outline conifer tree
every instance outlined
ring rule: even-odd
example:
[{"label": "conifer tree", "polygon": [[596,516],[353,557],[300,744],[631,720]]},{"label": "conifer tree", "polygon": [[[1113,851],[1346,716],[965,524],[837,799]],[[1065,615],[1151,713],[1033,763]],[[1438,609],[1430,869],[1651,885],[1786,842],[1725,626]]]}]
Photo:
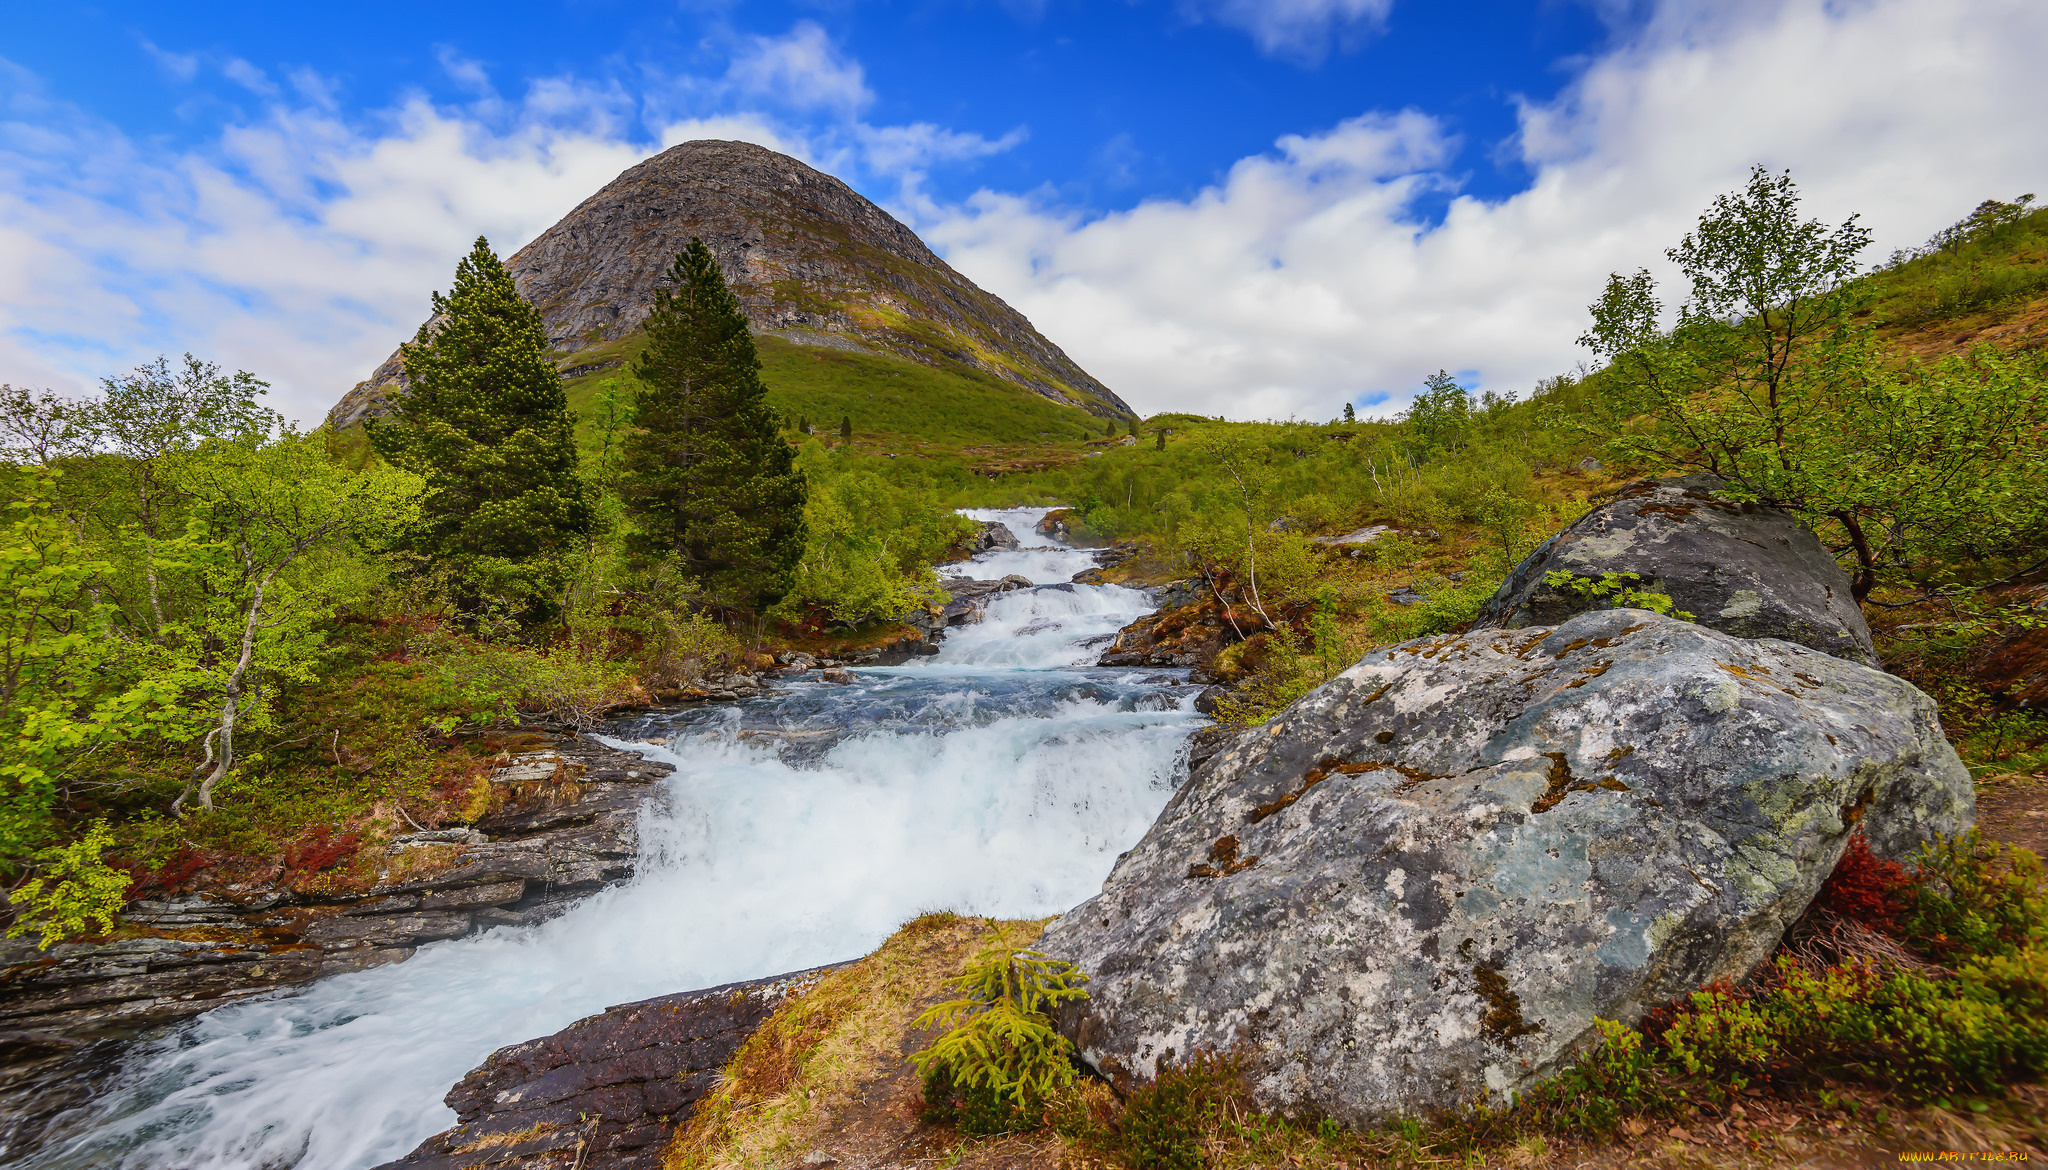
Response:
[{"label": "conifer tree", "polygon": [[849,416],[843,416],[839,431],[842,440],[850,440],[853,435],[853,427]]},{"label": "conifer tree", "polygon": [[1162,451],[1166,450],[1167,429],[1161,428],[1155,431],[1156,435],[1155,450]]},{"label": "conifer tree", "polygon": [[1347,401],[1344,405],[1342,418],[1343,422],[1348,424],[1356,422],[1356,417],[1354,405]]},{"label": "conifer tree", "polygon": [[552,617],[569,574],[569,558],[593,526],[594,510],[580,472],[571,414],[539,314],[519,293],[485,238],[479,236],[470,254],[459,263],[451,292],[433,296],[434,316],[403,351],[409,393],[393,403],[391,418],[369,425],[369,440],[381,458],[426,480],[419,520],[402,539],[402,547],[443,577],[460,612],[473,615],[496,606],[530,622]]},{"label": "conifer tree", "polygon": [[626,440],[622,497],[640,532],[636,542],[644,553],[675,557],[708,602],[739,609],[764,609],[785,594],[802,553],[806,483],[766,401],[758,356],[743,314],[708,247],[695,236],[669,267],[646,326],[649,346],[635,367],[643,387],[634,404],[635,431]]}]

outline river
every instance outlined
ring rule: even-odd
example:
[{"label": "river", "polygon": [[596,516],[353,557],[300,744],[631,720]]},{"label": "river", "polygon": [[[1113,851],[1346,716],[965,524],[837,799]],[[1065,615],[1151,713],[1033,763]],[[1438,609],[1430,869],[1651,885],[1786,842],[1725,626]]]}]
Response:
[{"label": "river", "polygon": [[1200,723],[1182,672],[1093,668],[1104,638],[1151,607],[1140,590],[1064,584],[1092,561],[1033,533],[1038,509],[968,513],[1007,524],[1026,548],[986,555],[951,571],[987,580],[1014,573],[1051,586],[999,596],[979,624],[951,630],[938,655],[902,667],[861,669],[850,686],[801,677],[754,701],[640,718],[614,727],[608,741],[676,766],[660,795],[643,809],[637,875],[545,923],[425,946],[406,963],[324,979],[296,992],[215,1010],[131,1049],[106,1093],[62,1126],[68,1138],[19,1164],[41,1170],[108,1167],[357,1170],[399,1157],[456,1120],[441,1096],[497,1047],[548,1034],[613,1004],[814,966],[868,953],[905,920],[932,908],[1017,918],[1056,914],[1096,893],[1119,853],[1136,843],[1170,795],[1187,735]]}]

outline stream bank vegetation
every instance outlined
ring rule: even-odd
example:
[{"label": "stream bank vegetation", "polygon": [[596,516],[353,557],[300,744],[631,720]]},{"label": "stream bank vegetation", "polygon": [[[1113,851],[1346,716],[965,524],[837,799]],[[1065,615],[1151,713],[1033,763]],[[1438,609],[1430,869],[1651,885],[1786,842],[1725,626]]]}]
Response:
[{"label": "stream bank vegetation", "polygon": [[1170,1170],[1264,1166],[1611,1165],[1892,1160],[1903,1150],[2041,1150],[2048,1093],[2036,1082],[2048,1069],[2048,901],[2038,857],[1969,833],[1928,848],[1911,868],[1873,858],[1859,836],[1775,958],[1742,986],[1716,985],[1651,1011],[1636,1027],[1603,1020],[1567,1065],[1515,1098],[1361,1128],[1258,1110],[1239,1054],[1202,1051],[1164,1060],[1153,1079],[1112,1083],[1086,1072],[1054,1030],[1048,1009],[1086,994],[1080,974],[1029,949],[1041,925],[928,913],[907,924],[879,950],[791,1000],[734,1056],[717,1089],[665,1151],[666,1170],[782,1166],[801,1160],[919,1159],[936,1165],[1091,1166]]}]

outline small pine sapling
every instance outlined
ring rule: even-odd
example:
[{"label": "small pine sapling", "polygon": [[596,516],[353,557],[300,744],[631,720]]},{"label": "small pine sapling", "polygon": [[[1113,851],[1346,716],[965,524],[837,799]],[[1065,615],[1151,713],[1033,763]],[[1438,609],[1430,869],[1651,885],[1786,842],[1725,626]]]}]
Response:
[{"label": "small pine sapling", "polygon": [[912,1057],[926,1088],[927,1115],[936,1120],[955,1120],[984,1134],[1035,1127],[1037,1107],[1074,1080],[1074,1068],[1068,1057],[1068,1042],[1055,1031],[1048,1011],[1064,1003],[1088,997],[1079,985],[1088,979],[1070,964],[1018,946],[1001,934],[971,959],[962,974],[948,981],[959,996],[932,1007],[918,1018],[914,1026],[948,1028],[932,1045]]}]

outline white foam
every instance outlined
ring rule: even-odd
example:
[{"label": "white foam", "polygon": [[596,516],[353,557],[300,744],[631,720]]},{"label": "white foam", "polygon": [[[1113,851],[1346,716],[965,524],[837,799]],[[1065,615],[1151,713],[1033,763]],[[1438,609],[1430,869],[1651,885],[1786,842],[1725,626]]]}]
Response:
[{"label": "white foam", "polygon": [[1084,551],[1071,548],[1052,538],[1038,534],[1034,527],[1050,509],[1040,508],[1017,508],[997,510],[978,509],[964,510],[962,515],[980,522],[996,521],[1003,524],[1020,542],[1020,550],[991,552],[962,563],[945,566],[944,573],[980,580],[994,580],[1011,575],[1020,575],[1037,584],[1068,582],[1077,573],[1094,566],[1094,559]]}]

